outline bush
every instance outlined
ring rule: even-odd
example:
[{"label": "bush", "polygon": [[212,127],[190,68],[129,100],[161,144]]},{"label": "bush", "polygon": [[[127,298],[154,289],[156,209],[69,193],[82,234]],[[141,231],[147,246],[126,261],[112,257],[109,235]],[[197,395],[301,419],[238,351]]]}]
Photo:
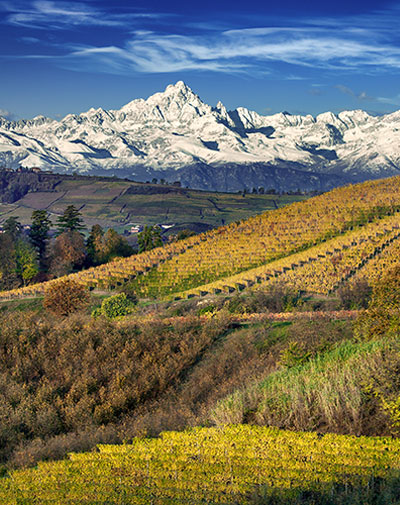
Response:
[{"label": "bush", "polygon": [[354,332],[357,339],[362,340],[367,340],[385,337],[392,338],[397,338],[400,331],[400,266],[397,266],[387,272],[385,276],[377,283],[373,287],[371,298],[367,310],[362,312],[356,321]]},{"label": "bush", "polygon": [[101,307],[95,309],[92,313],[92,317],[97,317],[103,315],[110,319],[125,316],[132,312],[134,305],[132,301],[128,299],[127,295],[124,293],[120,293],[103,300]]},{"label": "bush", "polygon": [[122,287],[118,289],[118,293],[124,293],[129,301],[130,301],[132,305],[136,305],[138,302],[138,298],[136,294],[136,292],[133,288],[133,287],[126,283]]},{"label": "bush", "polygon": [[58,316],[67,316],[72,313],[80,311],[86,308],[90,302],[90,294],[87,288],[81,284],[68,278],[67,278],[56,281],[48,286],[45,291],[43,303],[43,307],[50,312]]},{"label": "bush", "polygon": [[369,284],[366,279],[361,279],[351,283],[347,284],[338,290],[338,294],[341,306],[344,309],[358,309],[367,308],[369,302],[371,298],[372,288]]},{"label": "bush", "polygon": [[299,291],[293,289],[283,283],[277,282],[265,288],[259,288],[243,294],[238,294],[233,296],[227,301],[226,306],[227,310],[232,313],[249,313],[270,311],[273,312],[284,312],[291,311],[296,307],[301,306],[304,302],[302,295]]}]

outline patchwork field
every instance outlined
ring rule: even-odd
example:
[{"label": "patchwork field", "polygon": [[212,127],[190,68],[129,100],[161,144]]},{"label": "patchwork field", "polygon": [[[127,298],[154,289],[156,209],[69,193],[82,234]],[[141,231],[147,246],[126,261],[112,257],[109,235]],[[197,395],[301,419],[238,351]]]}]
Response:
[{"label": "patchwork field", "polygon": [[98,223],[104,227],[112,227],[121,232],[131,223],[142,225],[151,225],[163,223],[175,224],[177,229],[189,228],[200,231],[250,217],[266,210],[274,209],[306,198],[305,196],[279,195],[238,194],[205,192],[165,185],[139,184],[129,181],[95,178],[89,182],[85,179],[65,177],[55,186],[54,191],[38,191],[30,192],[12,204],[0,203],[0,224],[11,215],[19,218],[23,224],[29,224],[32,211],[36,209],[47,209],[53,221],[63,212],[68,205],[75,205],[80,211],[87,226]]}]

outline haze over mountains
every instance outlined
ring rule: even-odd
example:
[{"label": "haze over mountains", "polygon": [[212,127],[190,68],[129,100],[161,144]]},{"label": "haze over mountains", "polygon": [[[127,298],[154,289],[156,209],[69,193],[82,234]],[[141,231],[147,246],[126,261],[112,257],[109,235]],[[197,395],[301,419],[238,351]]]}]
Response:
[{"label": "haze over mountains", "polygon": [[266,117],[242,107],[229,112],[220,101],[215,108],[205,103],[181,81],[146,99],[136,99],[117,110],[90,109],[87,113],[68,115],[60,121],[39,116],[31,120],[9,121],[0,116],[0,166],[15,168],[21,165],[27,167],[40,167],[62,173],[78,172],[83,174],[112,175],[145,181],[155,177],[173,181],[180,180],[182,185],[200,189],[234,191],[261,186],[281,190],[326,190],[344,183],[400,174],[400,111],[375,118],[362,110],[346,111],[336,115],[328,111],[315,117],[280,113]]}]

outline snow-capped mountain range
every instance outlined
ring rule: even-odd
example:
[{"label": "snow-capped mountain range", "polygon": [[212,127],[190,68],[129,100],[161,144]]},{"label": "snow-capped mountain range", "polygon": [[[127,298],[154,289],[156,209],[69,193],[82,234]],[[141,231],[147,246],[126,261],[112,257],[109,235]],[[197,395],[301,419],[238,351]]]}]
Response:
[{"label": "snow-capped mountain range", "polygon": [[76,172],[97,175],[116,175],[142,181],[157,177],[171,181],[180,180],[183,185],[197,188],[230,191],[261,186],[279,189],[326,189],[350,181],[389,176],[400,173],[400,111],[376,118],[361,110],[345,111],[337,115],[327,112],[314,117],[282,113],[265,116],[241,107],[229,112],[220,101],[215,107],[205,104],[184,82],[180,81],[146,99],[136,99],[117,110],[92,109],[79,115],[71,114],[59,121],[40,116],[31,120],[9,121],[0,116],[0,166],[15,168],[19,166],[47,168],[60,173]]}]

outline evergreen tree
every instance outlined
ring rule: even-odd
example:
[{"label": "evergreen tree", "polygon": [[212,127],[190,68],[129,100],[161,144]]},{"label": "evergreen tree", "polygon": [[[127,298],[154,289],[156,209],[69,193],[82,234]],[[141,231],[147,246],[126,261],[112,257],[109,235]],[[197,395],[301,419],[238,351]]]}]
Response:
[{"label": "evergreen tree", "polygon": [[161,236],[161,229],[157,226],[145,226],[144,230],[138,234],[138,239],[139,253],[149,250],[153,249],[153,248],[162,246],[163,244]]},{"label": "evergreen tree", "polygon": [[35,210],[32,214],[32,223],[29,235],[32,244],[36,249],[39,255],[39,262],[41,270],[45,270],[46,252],[47,242],[49,238],[48,233],[50,229],[51,223],[49,219],[47,211],[43,210]]},{"label": "evergreen tree", "polygon": [[81,217],[81,214],[77,208],[73,205],[69,205],[65,210],[62,216],[57,217],[57,223],[58,229],[57,234],[59,235],[65,232],[73,232],[77,231],[79,232],[84,229],[83,221]]},{"label": "evergreen tree", "polygon": [[14,217],[10,217],[5,221],[3,229],[5,233],[9,235],[13,241],[15,241],[21,236],[22,232],[22,226],[20,222]]}]

